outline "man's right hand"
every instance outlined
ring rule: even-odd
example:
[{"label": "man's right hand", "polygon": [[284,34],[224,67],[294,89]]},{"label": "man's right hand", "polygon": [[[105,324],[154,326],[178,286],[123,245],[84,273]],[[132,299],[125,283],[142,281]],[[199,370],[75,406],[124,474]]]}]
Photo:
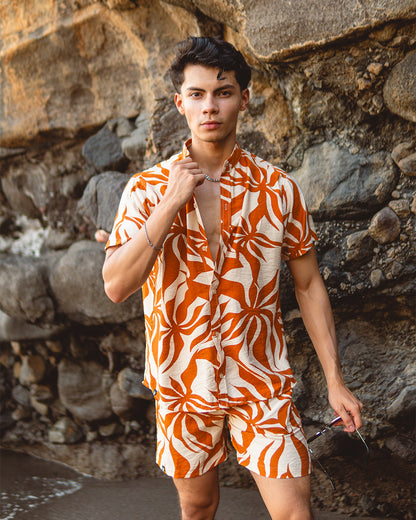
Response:
[{"label": "man's right hand", "polygon": [[205,180],[204,174],[195,161],[190,157],[184,158],[173,163],[170,170],[167,189],[165,195],[165,197],[173,201],[179,210],[181,208],[189,201],[193,194],[196,187],[202,184]]}]

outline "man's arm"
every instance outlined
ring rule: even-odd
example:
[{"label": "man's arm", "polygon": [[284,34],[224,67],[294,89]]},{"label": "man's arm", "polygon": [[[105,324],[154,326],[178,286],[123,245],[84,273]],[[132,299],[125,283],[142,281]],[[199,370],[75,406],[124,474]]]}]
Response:
[{"label": "man's arm", "polygon": [[314,248],[304,255],[286,262],[294,280],[296,296],[304,323],[321,363],[327,381],[329,402],[336,414],[341,416],[345,426],[345,430],[350,432],[354,431],[362,426],[361,411],[363,405],[347,388],[343,380],[339,358],[333,315],[326,289],[319,271],[315,250]]},{"label": "man's arm", "polygon": [[[104,287],[107,295],[111,300],[117,303],[124,301],[144,284],[152,269],[157,257],[158,251],[149,245],[144,229],[142,227],[135,236],[123,245],[108,248],[103,268]],[[196,186],[204,181],[204,175],[197,164],[189,157],[173,164],[170,172],[167,189],[163,198],[146,221],[146,229],[151,242],[155,247],[160,247],[167,235],[178,212],[187,202],[191,197]]]}]

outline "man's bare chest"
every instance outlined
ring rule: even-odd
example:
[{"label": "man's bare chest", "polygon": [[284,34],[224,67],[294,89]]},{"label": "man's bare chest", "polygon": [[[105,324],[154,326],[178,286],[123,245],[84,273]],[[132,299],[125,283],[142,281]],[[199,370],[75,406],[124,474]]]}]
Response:
[{"label": "man's bare chest", "polygon": [[220,188],[219,184],[207,181],[195,190],[195,198],[207,239],[209,248],[213,259],[215,260],[219,244],[221,229],[221,207]]}]

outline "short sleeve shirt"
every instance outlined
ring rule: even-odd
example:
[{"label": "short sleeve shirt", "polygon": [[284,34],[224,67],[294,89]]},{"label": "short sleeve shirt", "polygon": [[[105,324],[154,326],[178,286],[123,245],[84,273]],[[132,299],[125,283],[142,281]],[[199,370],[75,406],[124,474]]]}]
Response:
[{"label": "short sleeve shirt", "polygon": [[[194,196],[178,213],[148,278],[142,288],[146,335],[146,363],[144,384],[152,390],[157,400],[172,410],[202,412],[262,400],[290,393],[295,381],[289,365],[280,305],[279,280],[282,259],[289,260],[305,254],[312,246],[316,236],[303,196],[296,182],[285,172],[236,145],[232,154],[225,163],[220,182],[221,214],[221,232],[217,257],[212,259],[200,213]],[[172,162],[189,156],[190,139],[180,153],[148,170],[133,176],[123,192],[115,222],[107,247],[122,245],[136,234],[164,195]]]}]

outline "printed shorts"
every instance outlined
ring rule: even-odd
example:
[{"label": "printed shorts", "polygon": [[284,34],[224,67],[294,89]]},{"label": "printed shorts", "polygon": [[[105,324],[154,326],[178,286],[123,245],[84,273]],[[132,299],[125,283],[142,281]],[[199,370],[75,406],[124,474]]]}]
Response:
[{"label": "printed shorts", "polygon": [[299,415],[290,397],[286,396],[279,396],[266,401],[255,402],[210,412],[200,413],[167,410],[159,401],[156,405],[157,431],[157,463],[166,474],[175,478],[189,478],[201,475],[225,461],[228,456],[228,431],[237,455],[238,463],[259,475],[274,478],[294,478],[308,475],[311,471],[311,461]]}]

